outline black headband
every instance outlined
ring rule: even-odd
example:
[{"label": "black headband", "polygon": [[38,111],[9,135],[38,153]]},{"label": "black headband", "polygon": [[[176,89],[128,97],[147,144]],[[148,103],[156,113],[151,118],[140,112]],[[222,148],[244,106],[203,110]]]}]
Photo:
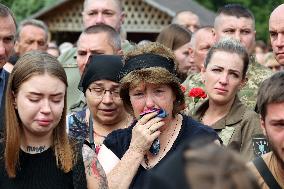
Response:
[{"label": "black headband", "polygon": [[175,74],[175,65],[174,61],[170,58],[167,58],[156,54],[148,53],[144,53],[146,54],[142,54],[135,56],[134,56],[128,59],[126,59],[125,64],[122,70],[120,75],[120,79],[132,71],[137,70],[141,70],[139,69],[154,67],[159,67],[167,69],[170,73]]},{"label": "black headband", "polygon": [[122,56],[112,55],[91,55],[88,60],[88,63],[85,68],[78,87],[81,91],[85,93],[90,84],[95,81],[100,80],[108,80],[119,83],[119,74],[123,66],[122,60]]}]

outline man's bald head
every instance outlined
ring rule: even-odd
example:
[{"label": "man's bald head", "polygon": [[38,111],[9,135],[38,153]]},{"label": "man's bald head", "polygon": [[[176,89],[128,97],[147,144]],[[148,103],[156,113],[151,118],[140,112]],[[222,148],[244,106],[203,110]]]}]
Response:
[{"label": "man's bald head", "polygon": [[276,60],[282,65],[284,65],[284,13],[283,15],[284,9],[284,4],[282,4],[273,10],[273,11],[270,16],[269,21],[269,30],[271,43],[273,51],[275,54]]},{"label": "man's bald head", "polygon": [[200,23],[198,15],[195,14],[190,11],[179,11],[175,16],[172,21],[172,23],[181,25],[187,28],[191,31],[193,32],[195,31],[200,27]]}]

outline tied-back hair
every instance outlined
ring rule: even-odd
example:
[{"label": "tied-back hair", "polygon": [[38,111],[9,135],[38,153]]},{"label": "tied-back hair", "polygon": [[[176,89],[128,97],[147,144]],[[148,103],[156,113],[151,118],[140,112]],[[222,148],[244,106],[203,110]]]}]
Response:
[{"label": "tied-back hair", "polygon": [[[5,163],[5,167],[9,177],[16,177],[16,171],[20,166],[19,162],[20,142],[23,135],[23,127],[17,111],[15,108],[15,96],[19,91],[22,84],[34,76],[47,74],[60,80],[67,86],[67,76],[61,64],[52,56],[44,52],[30,51],[19,59],[9,77],[6,94],[6,100],[5,113],[6,117],[5,136],[4,140],[5,144],[4,159]],[[58,167],[66,173],[70,171],[74,166],[76,157],[75,157],[71,143],[69,142],[66,130],[66,92],[65,90],[64,107],[60,121],[53,131],[52,140],[53,140],[52,147],[55,154]]]},{"label": "tied-back hair", "polygon": [[189,42],[190,42],[191,38],[191,31],[190,31],[186,28],[180,25],[176,24],[171,24],[167,26],[166,26],[159,34],[156,41],[164,45],[174,51]]},{"label": "tied-back hair", "polygon": [[213,46],[209,50],[205,60],[204,66],[206,69],[208,65],[211,60],[212,57],[215,52],[223,52],[234,53],[239,55],[243,61],[243,74],[242,76],[243,80],[246,76],[246,73],[248,68],[249,62],[249,56],[244,46],[238,41],[232,38],[227,38],[227,37],[222,39]]}]

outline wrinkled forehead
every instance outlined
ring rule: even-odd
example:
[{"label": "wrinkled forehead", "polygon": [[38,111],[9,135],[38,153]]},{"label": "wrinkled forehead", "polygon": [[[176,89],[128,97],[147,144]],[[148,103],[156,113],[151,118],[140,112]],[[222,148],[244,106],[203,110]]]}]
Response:
[{"label": "wrinkled forehead", "polygon": [[78,49],[91,48],[105,49],[106,48],[113,48],[113,46],[110,41],[109,38],[108,34],[105,32],[100,32],[96,33],[82,33],[79,38],[77,44]]},{"label": "wrinkled forehead", "polygon": [[238,17],[229,15],[221,14],[215,18],[214,27],[217,31],[222,28],[229,27],[236,28],[241,26],[242,27],[246,27],[251,29],[254,30],[254,20],[252,18],[246,17]]},{"label": "wrinkled forehead", "polygon": [[195,34],[195,35],[197,43],[205,42],[212,43],[212,42],[214,39],[215,34],[213,30],[214,29],[210,30],[212,29],[202,29],[198,30]]},{"label": "wrinkled forehead", "polygon": [[282,12],[277,11],[272,13],[269,20],[269,28],[271,29],[282,28],[284,31],[284,6]]},{"label": "wrinkled forehead", "polygon": [[184,13],[180,13],[180,16],[179,14],[177,18],[180,22],[187,23],[199,23],[199,19],[197,15],[185,12]]},{"label": "wrinkled forehead", "polygon": [[90,10],[103,9],[112,10],[117,12],[122,11],[122,10],[119,0],[85,0],[84,5],[84,11]]}]

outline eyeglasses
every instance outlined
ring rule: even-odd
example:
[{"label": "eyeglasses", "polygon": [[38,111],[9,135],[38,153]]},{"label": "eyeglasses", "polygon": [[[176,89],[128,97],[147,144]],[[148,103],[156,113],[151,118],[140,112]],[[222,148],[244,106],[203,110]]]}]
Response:
[{"label": "eyeglasses", "polygon": [[109,92],[112,97],[112,98],[116,99],[120,99],[120,91],[119,89],[109,90],[102,88],[88,88],[94,98],[101,99],[103,98],[107,91],[108,92]]}]

